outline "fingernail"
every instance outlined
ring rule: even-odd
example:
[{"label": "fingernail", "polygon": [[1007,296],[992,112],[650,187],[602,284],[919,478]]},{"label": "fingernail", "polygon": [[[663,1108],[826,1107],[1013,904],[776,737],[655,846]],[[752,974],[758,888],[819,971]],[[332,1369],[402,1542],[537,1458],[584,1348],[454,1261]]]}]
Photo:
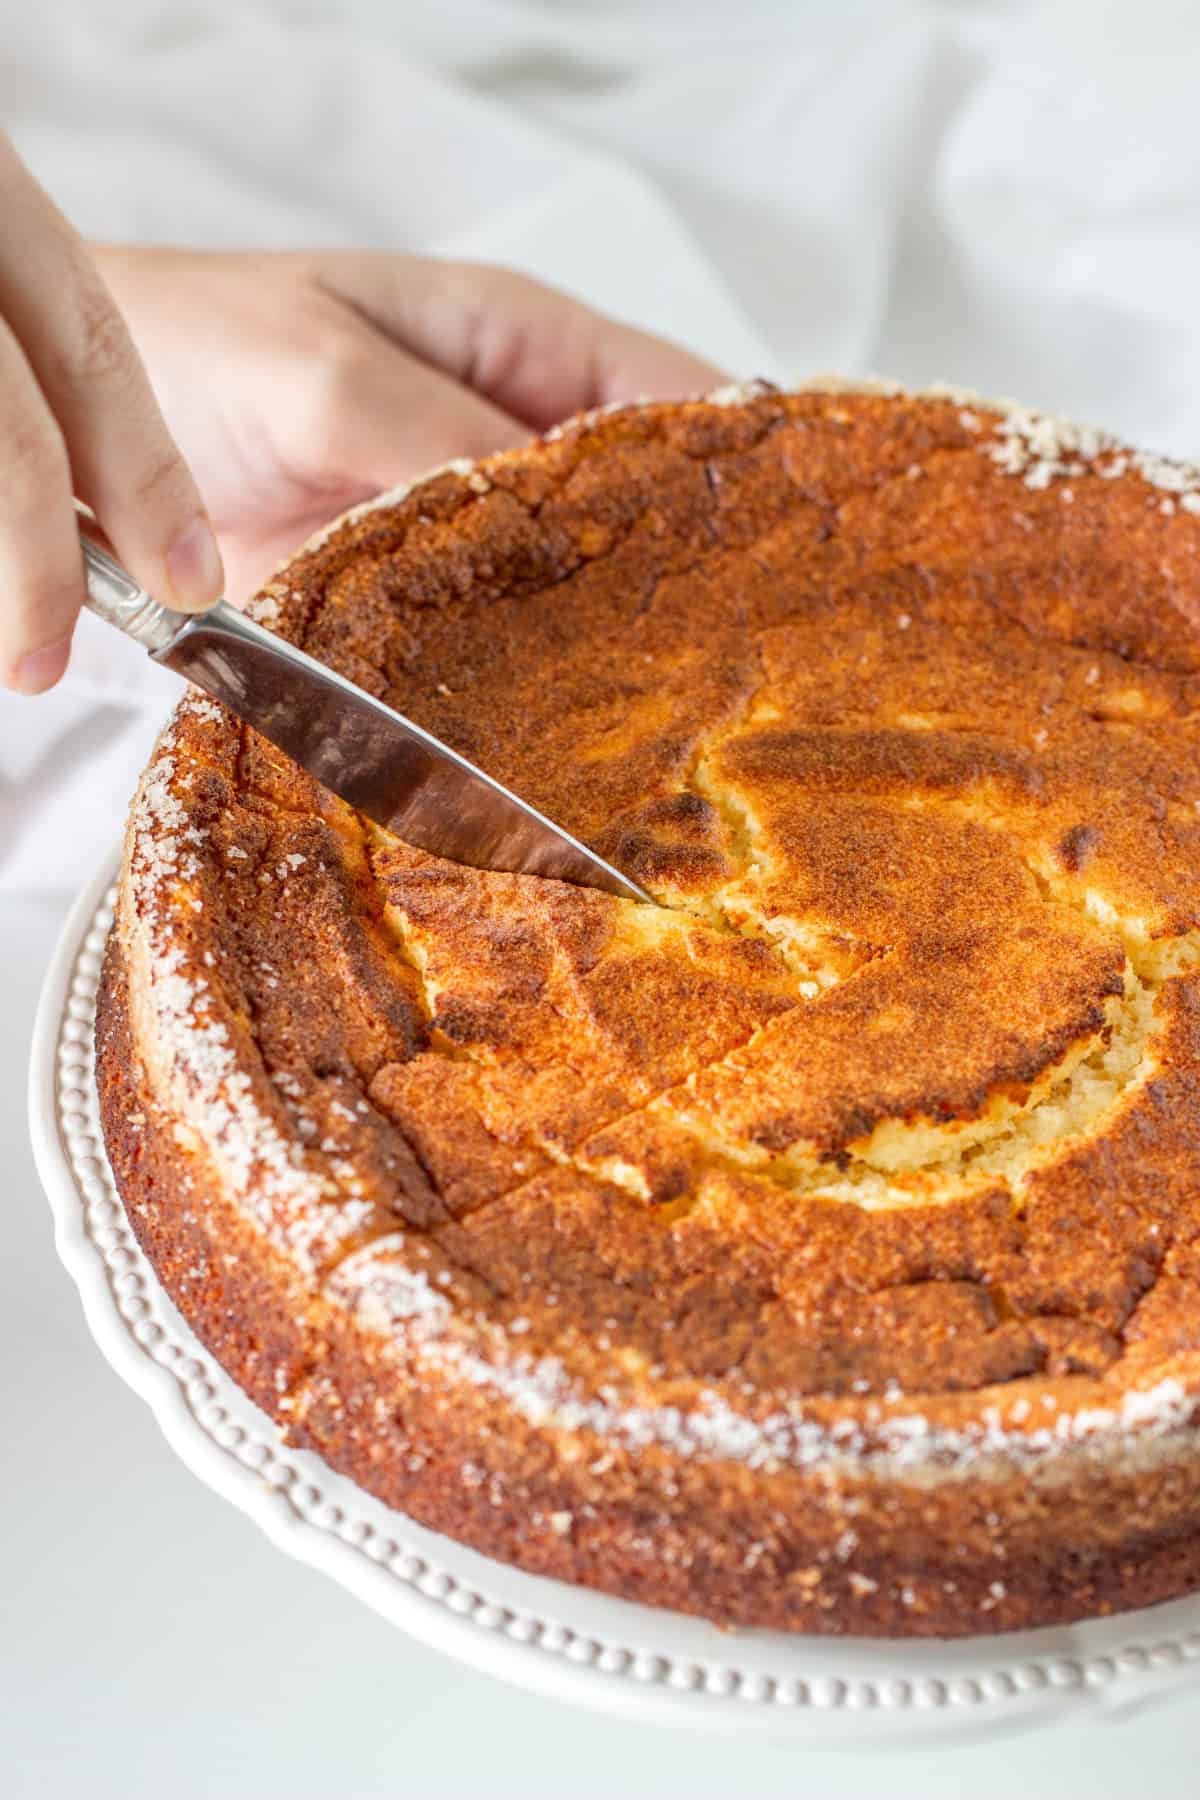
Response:
[{"label": "fingernail", "polygon": [[166,566],[175,602],[182,610],[193,610],[205,607],[220,596],[224,579],[222,560],[213,532],[206,519],[198,518],[180,534],[167,553]]},{"label": "fingernail", "polygon": [[15,665],[10,678],[10,685],[15,691],[27,695],[37,694],[53,686],[65,670],[71,648],[71,635],[68,633],[52,643],[21,657]]}]

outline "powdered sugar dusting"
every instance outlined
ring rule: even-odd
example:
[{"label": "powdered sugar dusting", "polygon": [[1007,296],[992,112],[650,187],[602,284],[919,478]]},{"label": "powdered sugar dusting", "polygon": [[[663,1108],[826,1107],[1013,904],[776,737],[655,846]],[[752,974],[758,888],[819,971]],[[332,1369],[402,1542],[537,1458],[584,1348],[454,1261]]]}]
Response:
[{"label": "powdered sugar dusting", "polygon": [[216,703],[193,688],[180,702],[180,711],[201,721],[220,724],[226,716],[222,708]]},{"label": "powdered sugar dusting", "polygon": [[352,1296],[365,1325],[390,1336],[398,1329],[409,1339],[425,1336],[450,1318],[451,1306],[444,1294],[436,1290],[422,1272],[412,1268],[397,1258],[383,1259],[377,1246],[370,1246],[347,1259],[328,1283],[328,1291],[335,1295]]},{"label": "powdered sugar dusting", "polygon": [[278,624],[282,615],[282,604],[286,591],[279,582],[270,582],[246,604],[246,614],[268,629]]},{"label": "powdered sugar dusting", "polygon": [[1125,1395],[1112,1406],[1070,1409],[1046,1395],[1055,1417],[1029,1429],[1029,1401],[1014,1395],[962,1426],[936,1425],[920,1412],[887,1411],[876,1402],[834,1420],[814,1416],[801,1400],[755,1419],[709,1389],[694,1406],[648,1405],[621,1399],[612,1387],[585,1393],[556,1356],[517,1353],[500,1327],[479,1323],[470,1339],[452,1328],[456,1318],[445,1298],[419,1271],[403,1263],[394,1238],[385,1256],[373,1245],[344,1262],[325,1289],[329,1296],[350,1307],[365,1326],[448,1377],[495,1393],[535,1429],[594,1435],[634,1451],[656,1446],[683,1457],[703,1457],[763,1470],[787,1467],[835,1473],[865,1472],[923,1487],[957,1479],[1003,1478],[1018,1469],[1053,1477],[1066,1452],[1104,1456],[1107,1461],[1145,1463],[1175,1453],[1179,1433],[1194,1427],[1200,1403],[1176,1378]]},{"label": "powdered sugar dusting", "polygon": [[[252,1080],[241,1066],[227,1026],[216,1014],[215,996],[207,978],[192,966],[174,928],[171,899],[195,901],[186,886],[199,870],[195,850],[204,841],[172,787],[177,771],[175,725],[170,726],[141,785],[133,807],[127,880],[134,918],[132,936],[148,977],[141,986],[159,1066],[199,1145],[213,1157],[229,1190],[306,1271],[314,1273],[330,1240],[361,1228],[371,1218],[371,1206],[342,1195],[334,1182],[307,1163],[302,1146],[285,1138],[254,1098]],[[333,1197],[342,1201],[335,1210],[325,1204]]]},{"label": "powdered sugar dusting", "polygon": [[865,1467],[878,1475],[930,1485],[942,1480],[985,1475],[989,1461],[999,1476],[1015,1467],[1030,1468],[1070,1446],[1086,1448],[1102,1437],[1116,1437],[1123,1452],[1137,1458],[1137,1449],[1129,1434],[1135,1429],[1143,1447],[1194,1423],[1198,1404],[1177,1381],[1167,1380],[1146,1391],[1127,1395],[1118,1408],[1059,1413],[1053,1426],[1029,1431],[1005,1429],[998,1415],[959,1429],[936,1425],[920,1414],[893,1415],[869,1426],[850,1416],[833,1424],[786,1409],[756,1420],[738,1412],[713,1393],[697,1408],[622,1406],[605,1399],[574,1397],[559,1364],[552,1358],[498,1365],[469,1354],[456,1344],[436,1345],[436,1354],[467,1379],[500,1392],[531,1424],[569,1431],[588,1431],[636,1449],[656,1444],[685,1457],[702,1456],[762,1469],[785,1467],[847,1472]]},{"label": "powdered sugar dusting", "polygon": [[773,391],[771,383],[759,378],[754,378],[743,382],[727,384],[705,395],[704,399],[706,403],[721,406],[730,406],[744,404],[764,396]]},{"label": "powdered sugar dusting", "polygon": [[[996,420],[991,438],[980,446],[1004,473],[1019,477],[1030,490],[1043,490],[1056,481],[1089,473],[1113,480],[1132,470],[1153,488],[1177,500],[1184,510],[1200,514],[1200,466],[1129,447],[1100,427],[1072,422],[1007,400],[989,401],[964,389],[939,383],[923,391],[931,397],[943,398],[970,410],[960,413],[960,422],[974,433],[981,427],[975,408]],[[1161,508],[1169,516],[1173,508]]]},{"label": "powdered sugar dusting", "polygon": [[1117,1449],[1137,1460],[1138,1448],[1154,1453],[1149,1444],[1193,1424],[1198,1404],[1177,1381],[1167,1380],[1144,1392],[1127,1395],[1118,1408],[1059,1413],[1053,1426],[1028,1431],[1005,1429],[997,1415],[960,1428],[935,1425],[921,1414],[891,1415],[869,1425],[852,1416],[832,1423],[788,1409],[754,1420],[711,1393],[697,1409],[621,1405],[602,1398],[574,1396],[555,1358],[494,1364],[450,1343],[432,1347],[461,1376],[497,1391],[531,1424],[569,1431],[587,1431],[637,1449],[656,1444],[685,1457],[703,1456],[759,1469],[787,1467],[845,1472],[866,1468],[879,1475],[922,1484],[987,1475],[989,1462],[997,1476],[1051,1460],[1068,1447],[1087,1448],[1106,1438],[1105,1452]]},{"label": "powdered sugar dusting", "polygon": [[1080,475],[1086,472],[1087,465],[1103,452],[1116,447],[1114,441],[1101,431],[1085,426],[1078,426],[1022,407],[1010,406],[1003,412],[987,452],[1004,473],[1021,476],[1026,486],[1034,490],[1043,489],[1059,477]]}]

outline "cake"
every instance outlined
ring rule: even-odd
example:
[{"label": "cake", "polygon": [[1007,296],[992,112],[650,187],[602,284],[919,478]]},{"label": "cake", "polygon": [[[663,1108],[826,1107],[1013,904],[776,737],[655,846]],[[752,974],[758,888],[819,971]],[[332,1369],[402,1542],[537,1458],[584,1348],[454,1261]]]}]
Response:
[{"label": "cake", "polygon": [[202,1342],[287,1436],[414,1520],[524,1569],[734,1626],[908,1636],[999,1632],[1150,1604],[1200,1584],[1200,473],[1012,405],[833,382],[788,395],[762,385],[697,402],[608,409],[476,466],[456,465],[351,514],[301,550],[251,604],[259,618],[433,731],[622,867],[656,904],[441,861],[370,826],[217,705],[188,697],[161,738],[133,806],[97,1021],[98,1071],[106,1144],[126,1210],[165,1287]]}]

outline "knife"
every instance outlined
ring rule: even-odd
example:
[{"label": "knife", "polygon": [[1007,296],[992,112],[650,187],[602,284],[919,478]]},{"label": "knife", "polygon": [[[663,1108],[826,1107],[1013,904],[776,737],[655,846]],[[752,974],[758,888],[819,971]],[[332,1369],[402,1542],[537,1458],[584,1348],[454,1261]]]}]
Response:
[{"label": "knife", "polygon": [[94,536],[91,521],[80,520],[88,609],[141,644],[153,660],[175,670],[258,731],[344,801],[410,845],[476,868],[535,875],[595,888],[624,899],[654,904],[650,895],[568,833],[437,738],[222,600],[200,615],[176,612],[153,600]]}]

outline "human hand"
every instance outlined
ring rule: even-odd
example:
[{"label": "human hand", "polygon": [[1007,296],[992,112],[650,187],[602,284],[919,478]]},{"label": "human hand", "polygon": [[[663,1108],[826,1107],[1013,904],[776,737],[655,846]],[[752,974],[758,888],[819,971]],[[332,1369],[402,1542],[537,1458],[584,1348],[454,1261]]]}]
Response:
[{"label": "human hand", "polygon": [[335,251],[221,253],[100,246],[96,261],[129,324],[176,438],[190,460],[218,532],[233,597],[247,595],[312,532],[350,505],[411,480],[454,456],[479,457],[511,445],[581,409],[645,395],[678,396],[710,389],[723,378],[715,368],[674,346],[606,318],[565,296],[506,270],[390,254]]},{"label": "human hand", "polygon": [[71,633],[84,595],[83,567],[72,495],[90,504],[121,558],[142,585],[178,609],[198,610],[217,597],[223,584],[220,558],[199,492],[166,426],[124,324],[81,241],[25,169],[10,143],[0,134],[0,446],[0,682],[30,694],[54,685],[67,661]]}]

